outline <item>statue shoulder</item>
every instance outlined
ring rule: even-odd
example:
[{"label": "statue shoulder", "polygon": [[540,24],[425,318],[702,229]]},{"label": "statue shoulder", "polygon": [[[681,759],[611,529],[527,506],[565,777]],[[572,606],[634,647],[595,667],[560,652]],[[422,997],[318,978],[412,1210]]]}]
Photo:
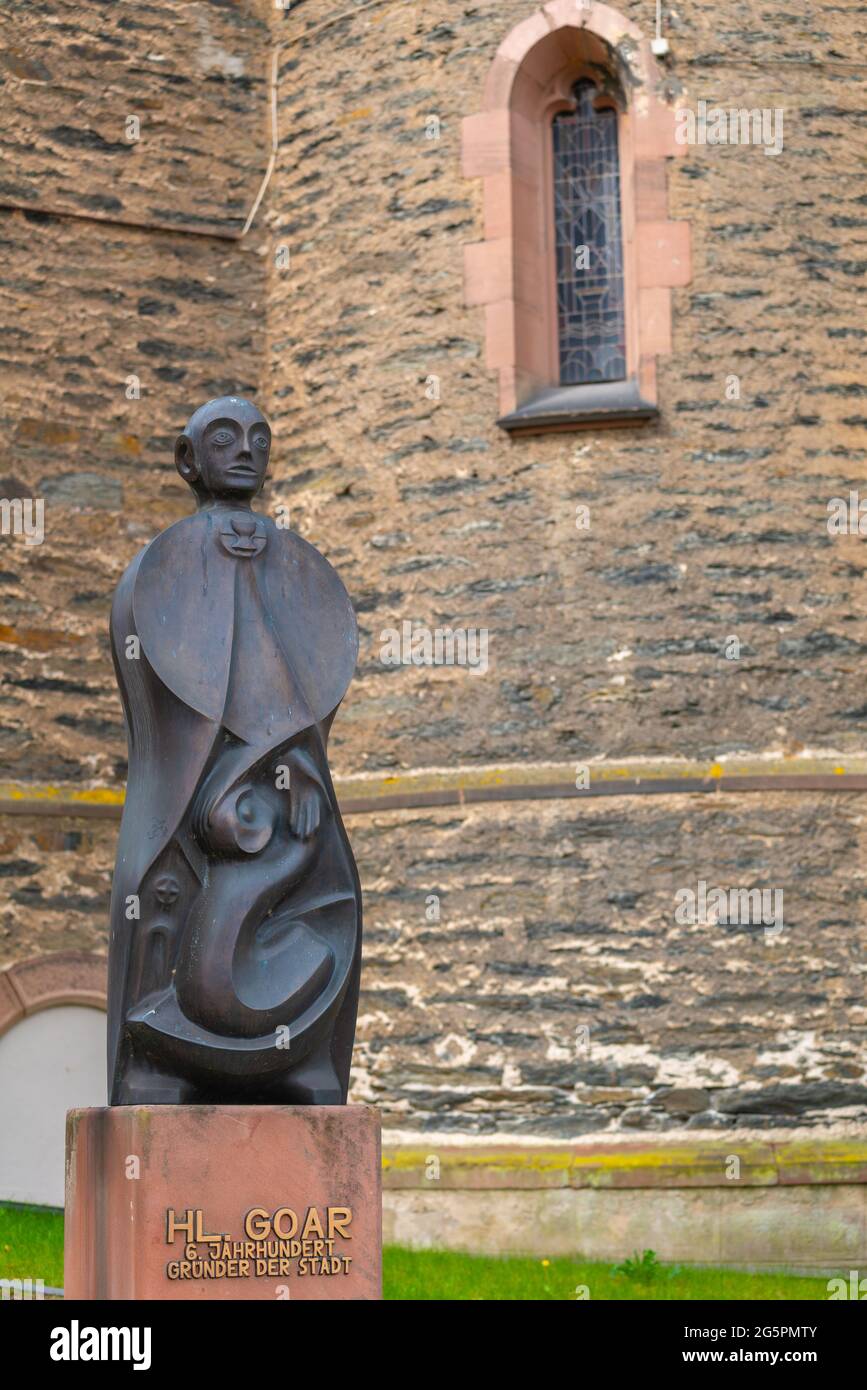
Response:
[{"label": "statue shoulder", "polygon": [[171,537],[169,545],[180,540],[183,544],[188,544],[192,538],[188,525],[198,520],[196,515],[183,518],[159,533],[139,549],[129,562],[115,589],[112,607],[112,613],[128,609],[131,604],[137,578],[146,557],[156,548],[160,548],[166,538]]},{"label": "statue shoulder", "polygon": [[282,564],[288,563],[291,568],[319,573],[323,578],[328,575],[342,590],[343,586],[336,569],[315,544],[302,537],[297,531],[277,525],[272,519],[264,514],[258,514],[265,525],[267,544],[273,555],[278,555]]},{"label": "statue shoulder", "polygon": [[129,562],[121,577],[116,588],[116,593],[129,584],[134,577],[151,542],[147,542],[138,550]]},{"label": "statue shoulder", "polygon": [[345,693],[353,674],[358,651],[358,631],[356,617],[347,591],[337,570],[315,546],[290,529],[277,526],[269,517],[265,521],[266,543],[260,561],[264,583],[262,587],[276,631],[284,651],[290,654],[304,690],[316,693],[316,698],[309,700],[318,720],[334,711]]},{"label": "statue shoulder", "polygon": [[121,577],[115,589],[111,609],[111,624],[113,628],[117,619],[124,618],[130,612],[132,595],[136,577],[144,555],[148,547],[146,544],[132,558]]},{"label": "statue shoulder", "polygon": [[279,524],[269,515],[265,513],[255,513],[256,517],[264,524],[269,544],[291,549],[301,543],[305,544],[297,532],[289,527]]}]

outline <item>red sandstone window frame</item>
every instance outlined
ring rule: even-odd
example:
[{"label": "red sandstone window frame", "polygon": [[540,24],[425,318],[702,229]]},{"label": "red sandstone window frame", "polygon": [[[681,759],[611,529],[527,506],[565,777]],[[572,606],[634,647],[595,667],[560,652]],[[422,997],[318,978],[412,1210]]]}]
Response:
[{"label": "red sandstone window frame", "polygon": [[94,952],[78,951],[53,952],[23,960],[0,970],[0,1037],[26,1017],[48,1008],[69,1005],[89,1007],[104,1011],[107,1006],[107,958]]},{"label": "red sandstone window frame", "polygon": [[[465,247],[465,304],[485,307],[487,366],[499,372],[499,425],[511,434],[641,423],[658,416],[656,358],[671,351],[671,289],[688,284],[691,277],[689,223],[668,219],[666,159],[685,153],[675,138],[676,110],[669,98],[666,79],[639,28],[608,6],[594,3],[586,10],[574,0],[556,0],[516,26],[501,44],[488,73],[481,112],[463,122],[463,169],[466,177],[483,179],[485,240]],[[617,101],[627,369],[625,381],[561,387],[555,280],[552,121],[556,112],[572,108],[571,89],[582,76],[599,82],[600,69],[607,70],[626,101]]]}]

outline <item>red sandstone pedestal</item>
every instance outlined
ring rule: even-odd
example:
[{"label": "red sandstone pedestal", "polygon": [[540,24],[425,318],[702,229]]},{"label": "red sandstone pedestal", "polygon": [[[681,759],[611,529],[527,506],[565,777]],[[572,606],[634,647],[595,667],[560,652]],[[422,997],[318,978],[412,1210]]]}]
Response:
[{"label": "red sandstone pedestal", "polygon": [[381,1298],[381,1191],[379,1112],[364,1106],[147,1106],[72,1110],[67,1117],[65,1291],[67,1299],[148,1300],[313,1300]]}]

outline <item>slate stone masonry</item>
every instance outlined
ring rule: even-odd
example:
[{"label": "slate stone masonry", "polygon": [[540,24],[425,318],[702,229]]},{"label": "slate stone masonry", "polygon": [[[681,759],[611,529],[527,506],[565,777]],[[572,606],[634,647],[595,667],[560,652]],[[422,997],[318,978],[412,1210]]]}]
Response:
[{"label": "slate stone masonry", "polygon": [[[481,189],[460,170],[460,120],[475,110],[495,48],[527,6],[371,4],[341,17],[322,0],[275,11],[269,3],[65,7],[12,5],[21,30],[2,60],[3,150],[15,171],[1,191],[3,496],[46,500],[45,543],[0,537],[0,780],[79,787],[122,784],[124,744],[106,637],[109,596],[134,550],[186,509],[169,442],[196,402],[227,391],[256,397],[271,417],[276,441],[268,507],[289,506],[292,525],[324,551],[359,602],[360,668],[332,737],[334,773],[659,757],[696,759],[865,750],[863,537],[828,535],[827,502],[862,483],[867,417],[859,374],[865,216],[856,163],[861,116],[855,83],[864,25],[856,14],[686,1],[669,20],[670,74],[692,104],[785,108],[785,142],[778,158],[751,147],[694,147],[669,167],[669,216],[692,223],[693,283],[673,295],[673,353],[660,360],[658,424],[511,440],[498,429],[496,375],[485,366],[482,313],[462,305],[462,247],[483,236]],[[867,1116],[861,867],[863,794],[801,791],[709,799],[669,796],[379,812],[351,818],[369,922],[353,1098],[379,1103],[391,1128],[526,1135],[836,1124]],[[116,825],[108,821],[3,815],[0,821],[0,965],[58,951],[103,949]],[[774,942],[755,929],[675,923],[675,893],[698,883],[783,889],[786,927]],[[381,632],[404,621],[489,630],[490,670],[382,665]],[[279,42],[279,159],[256,222],[238,239],[269,159],[268,72]],[[654,9],[641,1],[620,9],[649,32]],[[141,114],[142,138],[123,150],[125,117]],[[590,507],[590,530],[575,529],[577,506]],[[440,921],[425,917],[429,895],[440,897]]]}]

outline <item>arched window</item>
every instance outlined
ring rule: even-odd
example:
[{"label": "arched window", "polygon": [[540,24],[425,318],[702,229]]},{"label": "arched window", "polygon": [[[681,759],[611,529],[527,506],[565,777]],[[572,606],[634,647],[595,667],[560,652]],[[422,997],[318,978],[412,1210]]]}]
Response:
[{"label": "arched window", "polygon": [[589,8],[570,0],[551,0],[505,36],[488,73],[481,112],[463,121],[464,173],[483,180],[485,239],[465,248],[465,303],[485,306],[487,365],[499,373],[500,426],[512,433],[647,421],[658,415],[656,365],[658,357],[671,351],[671,289],[690,280],[689,225],[667,218],[667,160],[686,151],[677,140],[674,98],[642,32],[633,22],[598,0]]},{"label": "arched window", "polygon": [[623,239],[620,197],[620,174],[616,108],[604,97],[590,79],[580,79],[573,88],[575,110],[555,113],[552,124],[555,260],[560,386],[623,380],[626,376],[626,360]]}]

